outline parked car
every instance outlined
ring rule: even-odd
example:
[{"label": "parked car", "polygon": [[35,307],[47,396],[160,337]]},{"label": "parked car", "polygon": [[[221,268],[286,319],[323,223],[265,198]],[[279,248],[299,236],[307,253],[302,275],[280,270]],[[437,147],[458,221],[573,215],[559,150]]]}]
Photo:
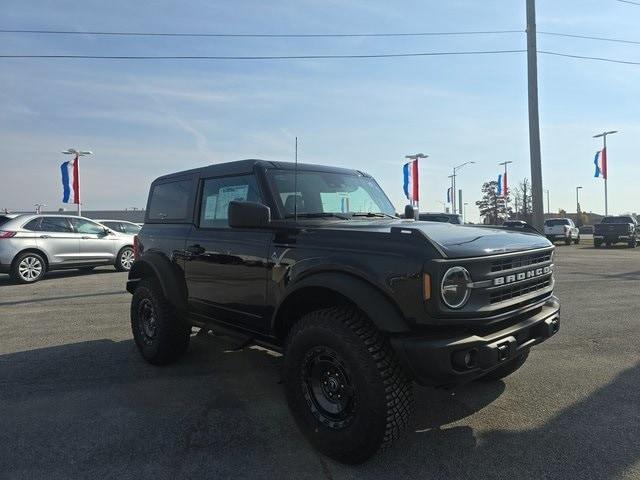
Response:
[{"label": "parked car", "polygon": [[96,222],[100,223],[117,232],[128,235],[135,235],[140,232],[141,226],[135,223],[126,221],[118,220],[107,220],[97,219]]},{"label": "parked car", "polygon": [[9,273],[13,281],[21,283],[32,283],[41,279],[47,271],[62,269],[78,268],[84,270],[90,270],[98,266],[112,264],[118,271],[129,271],[133,262],[133,236],[119,234],[104,226],[84,217],[60,215],[18,215],[0,225],[0,273]]},{"label": "parked car", "polygon": [[580,231],[575,225],[572,219],[568,218],[556,218],[544,220],[544,234],[552,243],[559,240],[564,241],[566,245],[570,245],[572,242],[576,244],[580,243]]},{"label": "parked car", "polygon": [[361,171],[314,165],[248,160],[210,166],[159,177],[151,184],[144,225],[137,238],[137,254],[126,288],[132,294],[131,319],[133,338],[142,356],[150,363],[160,365],[173,362],[187,351],[192,326],[236,337],[242,345],[259,344],[284,353],[282,373],[287,402],[303,434],[323,453],[344,463],[360,463],[397,438],[410,419],[413,383],[449,388],[479,378],[494,381],[515,372],[527,359],[530,348],[554,335],[559,329],[559,302],[553,294],[553,245],[540,235],[512,231],[398,219],[391,202],[373,178]]},{"label": "parked car", "polygon": [[424,221],[439,222],[443,223],[458,224],[458,225],[463,223],[461,215],[453,213],[440,213],[427,212],[418,214],[419,220]]},{"label": "parked car", "polygon": [[632,215],[627,215],[623,216],[609,216],[603,218],[600,224],[594,225],[594,247],[599,248],[603,243],[608,247],[615,243],[622,242],[627,243],[630,248],[636,248],[638,239],[638,223],[636,218]]}]

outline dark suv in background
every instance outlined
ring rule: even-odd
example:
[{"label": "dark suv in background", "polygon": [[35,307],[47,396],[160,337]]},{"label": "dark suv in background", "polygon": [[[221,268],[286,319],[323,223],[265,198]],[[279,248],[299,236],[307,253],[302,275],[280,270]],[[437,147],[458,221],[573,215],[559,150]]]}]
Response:
[{"label": "dark suv in background", "polygon": [[154,364],[170,364],[187,350],[193,326],[236,337],[244,344],[254,343],[285,353],[282,372],[286,397],[295,420],[311,443],[328,456],[347,463],[360,463],[397,438],[408,422],[412,403],[412,382],[446,388],[476,379],[497,380],[514,372],[526,361],[530,348],[555,334],[559,328],[559,302],[553,294],[553,245],[538,234],[398,219],[391,203],[373,178],[359,170],[255,160],[245,160],[176,173],[156,179],[151,186],[144,225],[136,241],[136,258],[126,288],[132,295],[131,322],[134,339],[144,359]]}]

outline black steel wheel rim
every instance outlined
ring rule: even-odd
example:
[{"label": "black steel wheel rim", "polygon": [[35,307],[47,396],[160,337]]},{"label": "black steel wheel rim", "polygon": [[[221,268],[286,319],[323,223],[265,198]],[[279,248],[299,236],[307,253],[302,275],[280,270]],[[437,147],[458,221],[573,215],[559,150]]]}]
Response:
[{"label": "black steel wheel rim", "polygon": [[137,313],[138,313],[138,325],[142,340],[148,345],[152,345],[157,333],[157,321],[153,304],[151,300],[146,297],[139,302]]},{"label": "black steel wheel rim", "polygon": [[333,350],[327,347],[318,346],[309,351],[306,355],[302,367],[301,384],[304,396],[314,417],[329,428],[337,430],[344,428],[351,423],[355,415],[356,399],[355,390],[348,367],[342,358]]}]

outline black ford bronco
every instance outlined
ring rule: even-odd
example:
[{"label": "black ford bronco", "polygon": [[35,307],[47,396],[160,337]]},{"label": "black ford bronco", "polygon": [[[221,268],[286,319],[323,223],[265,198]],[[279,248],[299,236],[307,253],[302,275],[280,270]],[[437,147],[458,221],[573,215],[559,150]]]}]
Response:
[{"label": "black ford bronco", "polygon": [[531,347],[554,335],[559,329],[559,302],[553,294],[553,245],[539,234],[400,219],[395,216],[393,205],[373,178],[363,172],[332,167],[253,160],[246,160],[200,168],[160,177],[151,184],[145,223],[135,242],[136,256],[126,288],[132,294],[131,321],[134,339],[144,359],[154,364],[168,364],[186,352],[194,326],[280,351],[284,354],[282,373],[286,397],[294,418],[310,442],[326,455],[346,463],[360,463],[396,439],[410,418],[413,383],[447,388],[476,379],[496,380],[511,374],[525,362]]}]

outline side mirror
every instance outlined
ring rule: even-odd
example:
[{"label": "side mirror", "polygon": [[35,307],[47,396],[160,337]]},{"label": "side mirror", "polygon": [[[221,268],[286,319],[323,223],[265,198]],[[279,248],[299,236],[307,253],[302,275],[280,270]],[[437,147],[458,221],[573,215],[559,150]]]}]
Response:
[{"label": "side mirror", "polygon": [[404,214],[404,218],[407,219],[416,219],[416,213],[415,208],[411,205],[406,205],[405,207]]},{"label": "side mirror", "polygon": [[228,209],[228,222],[230,227],[235,228],[263,228],[268,226],[271,220],[270,213],[270,208],[265,205],[256,202],[236,201],[230,201]]},{"label": "side mirror", "polygon": [[109,228],[104,228],[103,232],[105,236],[111,235],[112,234],[111,230],[107,229]]}]

